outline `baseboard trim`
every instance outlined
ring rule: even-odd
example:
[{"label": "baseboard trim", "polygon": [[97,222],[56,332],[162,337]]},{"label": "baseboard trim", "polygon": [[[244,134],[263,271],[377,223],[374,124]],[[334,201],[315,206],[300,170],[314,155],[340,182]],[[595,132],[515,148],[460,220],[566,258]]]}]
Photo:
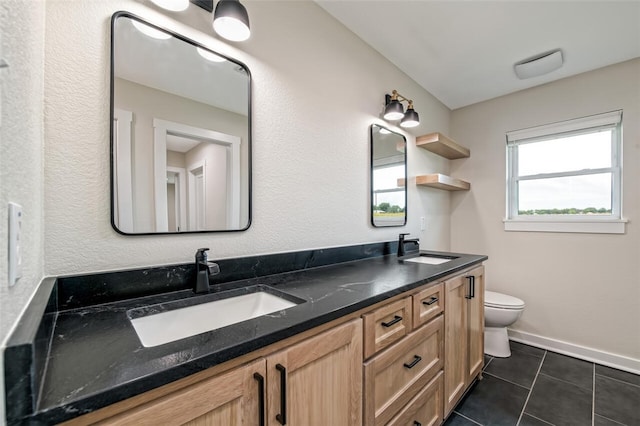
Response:
[{"label": "baseboard trim", "polygon": [[508,329],[509,339],[514,341],[548,350],[610,367],[636,374],[640,374],[640,360],[627,357],[603,351],[558,340],[537,335],[516,330]]}]

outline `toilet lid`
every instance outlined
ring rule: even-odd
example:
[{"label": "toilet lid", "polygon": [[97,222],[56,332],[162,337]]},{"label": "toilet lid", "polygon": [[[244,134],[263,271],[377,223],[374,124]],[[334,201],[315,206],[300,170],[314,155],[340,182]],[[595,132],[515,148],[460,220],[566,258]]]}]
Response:
[{"label": "toilet lid", "polygon": [[484,305],[489,307],[493,307],[507,309],[517,309],[524,308],[525,304],[522,300],[512,296],[507,295],[500,293],[489,291],[485,291],[485,300]]}]

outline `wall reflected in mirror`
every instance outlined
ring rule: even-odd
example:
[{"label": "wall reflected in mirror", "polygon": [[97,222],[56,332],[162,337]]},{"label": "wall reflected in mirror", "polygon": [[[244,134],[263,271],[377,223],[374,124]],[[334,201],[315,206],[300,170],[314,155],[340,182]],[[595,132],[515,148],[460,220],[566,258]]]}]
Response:
[{"label": "wall reflected in mirror", "polygon": [[404,136],[379,125],[373,124],[370,128],[371,166],[371,222],[374,227],[381,227],[402,226],[406,224],[407,193],[406,188],[406,140]]},{"label": "wall reflected in mirror", "polygon": [[250,72],[245,65],[216,53],[178,34],[164,30],[126,12],[117,12],[112,19],[111,107],[113,124],[111,141],[112,185],[112,224],[117,231],[124,234],[178,233],[246,230],[251,220]]}]

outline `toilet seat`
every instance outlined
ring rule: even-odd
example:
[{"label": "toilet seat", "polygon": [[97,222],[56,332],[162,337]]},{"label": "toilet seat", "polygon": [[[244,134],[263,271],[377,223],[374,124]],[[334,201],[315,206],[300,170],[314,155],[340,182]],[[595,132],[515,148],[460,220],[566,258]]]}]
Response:
[{"label": "toilet seat", "polygon": [[485,291],[485,297],[484,306],[489,307],[503,309],[513,309],[515,310],[524,308],[525,304],[522,300],[512,296],[507,295],[500,293],[489,291]]}]

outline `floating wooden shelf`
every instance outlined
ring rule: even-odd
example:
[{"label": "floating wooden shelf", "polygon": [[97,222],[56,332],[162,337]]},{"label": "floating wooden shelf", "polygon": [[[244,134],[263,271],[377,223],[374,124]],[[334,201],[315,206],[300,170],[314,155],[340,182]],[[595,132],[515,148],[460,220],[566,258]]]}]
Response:
[{"label": "floating wooden shelf", "polygon": [[471,186],[469,182],[468,182],[445,175],[435,173],[437,174],[432,174],[416,176],[416,184],[418,185],[432,187],[444,190],[455,191],[465,190],[469,190]]},{"label": "floating wooden shelf", "polygon": [[416,145],[421,148],[425,149],[446,158],[451,159],[465,158],[470,157],[470,150],[458,144],[444,135],[438,132],[416,137]]}]

